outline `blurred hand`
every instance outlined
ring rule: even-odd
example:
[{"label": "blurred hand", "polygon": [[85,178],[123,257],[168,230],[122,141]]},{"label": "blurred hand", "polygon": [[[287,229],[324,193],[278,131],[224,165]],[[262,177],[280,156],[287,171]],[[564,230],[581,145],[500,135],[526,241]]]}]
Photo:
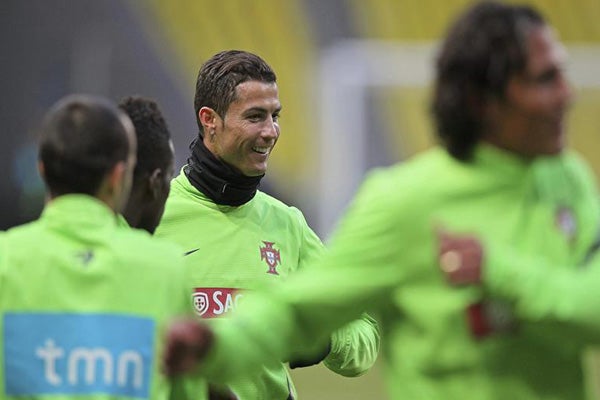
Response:
[{"label": "blurred hand", "polygon": [[192,371],[207,353],[213,342],[213,334],[210,328],[206,325],[194,319],[175,321],[168,329],[166,337],[166,341],[165,352],[163,358],[163,365],[164,371],[167,376],[174,376]]},{"label": "blurred hand", "polygon": [[457,285],[477,284],[481,282],[483,252],[483,248],[479,240],[473,236],[448,234],[446,231],[437,230],[438,242],[438,257],[439,267],[450,284]]}]

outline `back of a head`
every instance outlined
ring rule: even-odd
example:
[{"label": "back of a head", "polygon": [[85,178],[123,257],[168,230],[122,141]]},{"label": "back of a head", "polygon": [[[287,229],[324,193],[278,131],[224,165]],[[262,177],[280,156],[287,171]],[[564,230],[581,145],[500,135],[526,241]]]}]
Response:
[{"label": "back of a head", "polygon": [[62,99],[51,108],[44,118],[41,129],[39,149],[39,159],[43,164],[45,182],[52,197],[73,193],[96,195],[102,181],[111,168],[119,162],[127,160],[131,145],[129,140],[127,128],[129,123],[125,115],[107,100],[99,97],[84,95],[71,95]]},{"label": "back of a head", "polygon": [[276,75],[271,67],[261,58],[255,54],[239,50],[229,50],[215,54],[201,66],[197,78],[194,105],[197,122],[202,136],[203,129],[198,117],[199,110],[203,107],[209,107],[216,111],[220,116],[224,117],[230,104],[235,98],[235,89],[241,83],[251,80],[269,83],[276,83]]},{"label": "back of a head", "polygon": [[503,98],[509,79],[526,68],[527,62],[526,36],[531,27],[545,24],[543,17],[531,7],[484,1],[477,3],[468,9],[452,24],[441,47],[436,64],[436,75],[432,106],[432,110],[438,134],[450,154],[461,161],[469,160],[475,146],[481,138],[483,126],[482,113],[486,101],[491,98]]},{"label": "back of a head", "polygon": [[125,112],[131,120],[135,128],[137,140],[137,160],[134,172],[134,187],[145,176],[152,173],[156,169],[167,171],[173,162],[173,152],[171,148],[171,135],[165,120],[156,102],[152,99],[139,96],[129,96],[122,99],[119,104],[119,108]]}]

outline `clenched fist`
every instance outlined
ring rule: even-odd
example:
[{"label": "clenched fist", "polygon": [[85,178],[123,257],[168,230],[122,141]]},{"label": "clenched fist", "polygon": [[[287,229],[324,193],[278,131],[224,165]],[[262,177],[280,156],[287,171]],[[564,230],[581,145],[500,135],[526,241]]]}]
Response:
[{"label": "clenched fist", "polygon": [[164,371],[167,376],[175,376],[193,370],[206,354],[212,345],[213,339],[213,334],[211,329],[206,325],[194,319],[186,319],[175,321],[167,330],[165,352],[163,358],[163,367]]},{"label": "clenched fist", "polygon": [[454,285],[458,285],[477,284],[481,282],[483,255],[484,250],[479,240],[473,236],[458,235],[450,234],[444,231],[438,231],[438,260],[440,269],[444,274],[448,282]]}]

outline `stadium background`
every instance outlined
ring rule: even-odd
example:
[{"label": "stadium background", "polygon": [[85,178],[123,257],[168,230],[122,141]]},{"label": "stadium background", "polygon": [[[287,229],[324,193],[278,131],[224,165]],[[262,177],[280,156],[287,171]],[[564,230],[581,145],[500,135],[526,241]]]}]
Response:
[{"label": "stadium background", "polygon": [[[192,101],[197,70],[201,63],[219,50],[237,48],[258,53],[277,71],[282,105],[282,135],[272,158],[263,189],[302,209],[319,234],[325,238],[367,170],[401,160],[431,145],[434,141],[428,111],[432,56],[449,20],[470,1],[462,0],[231,0],[1,0],[0,11],[1,76],[0,191],[0,230],[37,217],[43,205],[43,186],[36,171],[35,133],[43,112],[60,97],[72,92],[101,94],[115,101],[128,94],[140,94],[158,99],[173,133],[178,168],[185,162],[189,142],[197,132]],[[570,116],[568,129],[572,146],[584,154],[600,177],[600,0],[533,0],[557,29],[572,56],[568,71],[578,94]],[[384,399],[379,367],[359,379],[340,378],[321,366],[293,372],[302,399]]]}]

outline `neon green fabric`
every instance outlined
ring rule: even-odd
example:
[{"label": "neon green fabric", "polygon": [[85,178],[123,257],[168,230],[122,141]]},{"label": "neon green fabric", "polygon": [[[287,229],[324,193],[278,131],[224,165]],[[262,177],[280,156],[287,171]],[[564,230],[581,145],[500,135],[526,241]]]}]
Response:
[{"label": "neon green fabric", "polygon": [[[160,372],[164,328],[173,317],[189,314],[189,298],[184,286],[187,279],[180,250],[177,246],[152,238],[146,232],[118,227],[116,215],[97,199],[83,195],[63,195],[48,203],[39,220],[7,231],[0,235],[0,299],[2,343],[0,347],[0,392],[3,399],[19,398],[38,399],[168,399],[171,395],[171,385]],[[179,399],[195,398],[192,393],[178,392]]]},{"label": "neon green fabric", "polygon": [[[239,207],[221,206],[214,203],[190,184],[185,174],[181,174],[173,180],[164,215],[155,235],[174,241],[184,248],[188,254],[185,258],[192,277],[189,286],[197,314],[204,318],[217,318],[229,315],[248,291],[253,291],[279,284],[297,271],[308,267],[316,262],[323,252],[323,244],[307,224],[301,212],[260,191],[251,201]],[[346,376],[355,376],[364,372],[373,365],[376,359],[379,345],[379,333],[376,322],[366,315],[334,333],[331,337],[331,351],[324,361],[325,365],[333,371]],[[281,362],[269,363],[268,358],[257,376],[251,376],[231,383],[230,388],[242,399],[285,399],[291,394],[296,398],[295,389],[285,365]],[[302,356],[316,354],[324,348],[329,337],[314,343]],[[273,360],[288,359],[278,357]]]},{"label": "neon green fabric", "polygon": [[501,246],[497,247],[492,245],[491,257],[483,271],[483,281],[492,294],[514,301],[514,307],[519,317],[540,322],[564,322],[579,328],[588,330],[595,338],[600,339],[600,321],[597,317],[600,306],[600,293],[597,289],[600,285],[600,252],[594,251],[589,261],[575,267],[558,266],[554,263],[539,257],[526,256]]},{"label": "neon green fabric", "polygon": [[437,246],[434,230],[439,226],[454,232],[474,233],[525,254],[530,254],[557,265],[575,265],[582,262],[596,235],[600,213],[594,179],[583,162],[573,153],[526,162],[492,147],[481,145],[476,151],[473,163],[461,163],[451,158],[443,149],[435,148],[405,163],[370,173],[333,236],[329,252],[315,269],[296,275],[269,294],[248,295],[244,304],[230,324],[215,326],[219,339],[200,371],[207,376],[216,378],[246,373],[266,355],[289,355],[290,349],[299,349],[366,310],[377,317],[381,329],[386,381],[392,399],[474,399],[583,399],[581,347],[566,340],[561,330],[548,329],[546,324],[521,323],[518,329],[476,337],[470,309],[489,297],[481,287],[454,288],[447,285],[437,266]]}]

